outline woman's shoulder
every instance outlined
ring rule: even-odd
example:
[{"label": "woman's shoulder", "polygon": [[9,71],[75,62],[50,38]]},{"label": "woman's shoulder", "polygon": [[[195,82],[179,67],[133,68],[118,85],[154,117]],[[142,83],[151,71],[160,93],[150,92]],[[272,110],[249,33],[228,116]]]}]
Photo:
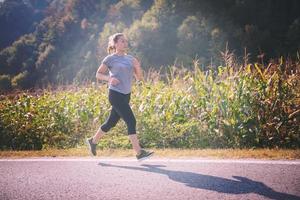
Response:
[{"label": "woman's shoulder", "polygon": [[126,55],[128,59],[132,60],[136,60],[135,56],[128,54]]},{"label": "woman's shoulder", "polygon": [[126,58],[124,59],[135,60],[137,59],[132,55],[130,54],[124,54],[126,55],[122,57],[115,55],[117,54],[110,54],[106,56],[103,58],[103,62],[104,61],[108,62],[106,61],[111,61],[115,59]]},{"label": "woman's shoulder", "polygon": [[110,59],[114,57],[114,54],[109,54],[105,56],[103,60],[105,60]]},{"label": "woman's shoulder", "polygon": [[108,66],[110,65],[114,57],[114,55],[112,54],[108,54],[110,55],[105,56],[102,61],[102,63]]}]

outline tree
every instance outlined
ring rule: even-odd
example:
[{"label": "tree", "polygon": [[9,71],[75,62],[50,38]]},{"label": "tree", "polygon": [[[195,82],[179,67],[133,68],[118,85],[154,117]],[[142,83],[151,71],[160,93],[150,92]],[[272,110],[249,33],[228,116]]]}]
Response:
[{"label": "tree", "polygon": [[33,73],[30,74],[28,71],[26,71],[19,73],[19,74],[12,78],[11,83],[14,88],[23,89],[28,89],[33,87],[35,83],[35,78]]},{"label": "tree", "polygon": [[162,65],[166,65],[170,64],[174,61],[177,41],[176,31],[175,31],[180,21],[175,13],[176,2],[168,0],[157,0],[153,5],[143,16],[141,20],[135,21],[129,29],[127,33],[132,45],[133,49],[133,53],[137,55],[142,61],[143,66],[150,67],[159,67]]},{"label": "tree", "polygon": [[11,90],[11,80],[9,75],[0,75],[0,92],[5,92]]},{"label": "tree", "polygon": [[177,29],[177,34],[179,41],[178,46],[177,44],[178,49],[177,54],[179,60],[186,64],[190,65],[196,57],[201,59],[204,63],[209,56],[209,50],[210,32],[210,28],[207,21],[204,17],[198,16],[188,16]]},{"label": "tree", "polygon": [[295,54],[296,51],[300,52],[300,18],[298,18],[294,20],[294,21],[290,26],[286,36],[287,43],[288,47],[287,52],[291,54],[291,55]]},{"label": "tree", "polygon": [[29,5],[24,3],[24,1],[20,0],[8,0],[1,3],[0,10],[0,25],[1,29],[0,34],[0,50],[10,45],[21,36],[29,33],[33,31],[36,23],[37,23],[44,17],[42,13]]}]

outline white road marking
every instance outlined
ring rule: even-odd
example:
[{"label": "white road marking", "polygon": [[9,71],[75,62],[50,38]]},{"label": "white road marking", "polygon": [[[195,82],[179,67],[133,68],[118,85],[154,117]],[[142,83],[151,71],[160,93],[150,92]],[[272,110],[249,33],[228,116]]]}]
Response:
[{"label": "white road marking", "polygon": [[134,162],[139,163],[150,162],[159,162],[182,163],[228,163],[251,164],[277,164],[296,165],[300,165],[300,161],[299,159],[295,160],[271,160],[249,159],[201,159],[197,158],[193,159],[179,159],[169,158],[171,159],[165,158],[151,158],[147,160],[140,162],[139,162],[134,158],[109,158],[105,157],[89,158],[84,158],[80,157],[76,158],[72,158],[68,157],[69,158],[59,157],[44,157],[42,158],[15,158],[17,159],[9,158],[0,158],[0,162]]}]

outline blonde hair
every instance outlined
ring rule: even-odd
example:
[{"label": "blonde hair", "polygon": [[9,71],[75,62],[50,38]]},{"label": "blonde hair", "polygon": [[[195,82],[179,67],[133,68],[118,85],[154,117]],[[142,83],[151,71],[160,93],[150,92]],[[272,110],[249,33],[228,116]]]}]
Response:
[{"label": "blonde hair", "polygon": [[122,33],[116,33],[112,35],[109,37],[108,45],[107,50],[108,55],[109,54],[113,53],[116,51],[115,42],[116,44],[119,38],[120,37],[125,35]]}]

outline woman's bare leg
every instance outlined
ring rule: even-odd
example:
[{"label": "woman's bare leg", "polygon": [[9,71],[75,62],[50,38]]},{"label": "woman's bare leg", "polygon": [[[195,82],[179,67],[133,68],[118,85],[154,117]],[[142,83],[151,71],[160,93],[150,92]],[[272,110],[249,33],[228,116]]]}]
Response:
[{"label": "woman's bare leg", "polygon": [[99,128],[93,137],[92,143],[93,142],[95,144],[97,144],[101,138],[102,138],[105,133],[101,130],[101,127],[99,127]]},{"label": "woman's bare leg", "polygon": [[132,144],[133,148],[136,152],[138,154],[140,153],[141,149],[138,138],[137,139],[137,134],[133,134],[129,135],[129,138]]}]

